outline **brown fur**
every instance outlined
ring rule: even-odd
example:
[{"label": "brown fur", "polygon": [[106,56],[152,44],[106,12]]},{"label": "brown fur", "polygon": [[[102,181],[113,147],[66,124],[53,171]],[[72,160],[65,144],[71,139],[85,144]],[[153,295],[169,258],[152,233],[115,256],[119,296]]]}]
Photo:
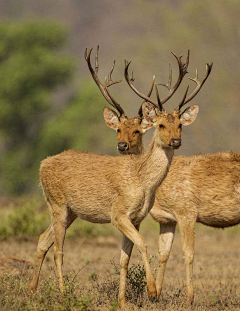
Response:
[{"label": "brown fur", "polygon": [[[153,207],[150,212],[151,216],[160,224],[159,247],[159,257],[160,263],[156,282],[158,297],[160,296],[166,264],[169,256],[174,236],[176,223],[178,222],[182,241],[183,256],[186,264],[187,284],[187,302],[191,303],[193,299],[192,271],[194,252],[194,227],[195,221],[212,227],[221,228],[232,226],[240,223],[240,154],[232,152],[223,152],[213,154],[202,154],[190,157],[182,156],[174,156],[170,169],[166,178],[157,190],[155,202]],[[140,142],[138,149],[143,149],[142,136]],[[130,145],[130,150],[134,150],[134,146]]]},{"label": "brown fur", "polygon": [[[133,243],[135,243],[142,255],[145,266],[148,290],[149,296],[156,296],[155,281],[150,268],[147,256],[147,248],[144,240],[138,231],[139,225],[153,206],[156,190],[167,174],[173,155],[173,148],[169,144],[172,139],[181,138],[181,131],[174,130],[176,123],[166,124],[167,129],[163,131],[158,125],[165,122],[165,116],[161,113],[157,115],[154,106],[147,104],[143,107],[144,119],[144,128],[150,128],[153,124],[156,128],[152,142],[144,154],[138,156],[128,155],[121,157],[117,157],[87,153],[74,150],[69,150],[43,160],[40,167],[40,178],[43,191],[50,210],[52,222],[48,229],[40,236],[35,261],[32,279],[29,286],[30,290],[35,290],[37,286],[42,263],[49,248],[54,244],[54,257],[60,290],[63,291],[62,265],[63,261],[63,246],[66,230],[77,217],[96,223],[113,223],[123,234],[123,240],[120,266],[121,264],[119,294],[119,306],[125,306],[126,277],[127,267]],[[145,111],[151,112],[150,117]]]}]

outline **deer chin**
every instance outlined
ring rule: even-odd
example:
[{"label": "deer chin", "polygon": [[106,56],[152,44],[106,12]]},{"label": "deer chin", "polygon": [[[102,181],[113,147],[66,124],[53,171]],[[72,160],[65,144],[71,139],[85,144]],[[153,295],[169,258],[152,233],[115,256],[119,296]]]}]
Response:
[{"label": "deer chin", "polygon": [[182,145],[176,146],[174,146],[169,144],[167,147],[164,147],[170,149],[175,150],[179,149],[181,146]]},{"label": "deer chin", "polygon": [[121,150],[117,148],[120,155],[126,155],[130,154],[129,150]]},{"label": "deer chin", "polygon": [[179,149],[181,145],[177,146],[172,146],[169,148],[175,150]]}]

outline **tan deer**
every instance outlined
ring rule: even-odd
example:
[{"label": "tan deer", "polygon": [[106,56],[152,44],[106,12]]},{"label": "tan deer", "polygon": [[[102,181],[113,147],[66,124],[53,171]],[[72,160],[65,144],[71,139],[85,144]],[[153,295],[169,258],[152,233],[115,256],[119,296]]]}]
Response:
[{"label": "tan deer", "polygon": [[[172,114],[168,114],[163,108],[158,96],[158,107],[152,104],[144,103],[142,107],[143,118],[141,122],[144,132],[154,125],[155,129],[153,140],[145,152],[138,156],[131,155],[117,156],[99,155],[72,150],[66,151],[55,156],[49,157],[42,161],[40,168],[40,181],[51,215],[51,224],[39,239],[32,278],[29,286],[30,290],[36,290],[43,260],[50,247],[54,244],[54,256],[58,281],[62,293],[64,289],[62,270],[63,258],[63,247],[66,230],[77,217],[95,223],[111,223],[122,232],[123,238],[121,256],[121,263],[119,294],[119,306],[126,307],[126,298],[125,300],[127,267],[133,243],[136,244],[142,256],[146,271],[148,293],[149,297],[156,297],[155,281],[148,262],[146,243],[138,231],[141,222],[153,206],[156,191],[168,172],[175,149],[181,146],[181,124],[190,123],[190,119],[195,119],[197,115],[196,110],[192,109],[179,113],[187,94],[186,92],[182,101]],[[97,68],[93,69],[90,62],[91,49],[85,56],[92,74],[100,89],[108,101],[114,101],[107,88],[108,84],[112,84],[111,77],[105,85],[101,84],[97,76]],[[126,63],[126,72],[130,63]]]},{"label": "tan deer", "polygon": [[[121,154],[140,154],[143,149],[143,144],[142,139],[144,132],[141,128],[141,119],[142,117],[141,108],[139,109],[138,116],[134,118],[130,118],[126,117],[121,107],[114,106],[119,112],[119,116],[112,110],[106,107],[104,110],[104,118],[107,125],[111,128],[117,131],[118,142],[117,147]],[[171,237],[172,231],[172,222],[174,222],[174,231],[176,224],[176,220],[173,221],[172,217],[167,210],[167,208],[163,209],[157,208],[155,203],[153,208],[150,213],[161,224],[159,240],[159,248],[160,264],[162,261],[166,262],[165,242],[165,237]],[[161,84],[168,88],[169,92],[167,97],[162,100],[162,103],[166,102],[174,93],[177,89],[186,73],[189,60],[189,54],[186,62],[183,65],[181,61],[181,56],[179,57],[173,54],[177,59],[179,68],[179,77],[174,87],[171,86],[172,80],[172,69],[170,64],[169,73],[169,80],[167,84]],[[196,96],[207,79],[211,71],[212,65],[207,64],[206,69],[206,73],[202,81],[198,81],[198,75],[196,70],[196,76],[193,80],[197,85],[197,86],[191,95],[184,101],[184,105],[186,104]],[[160,296],[164,272],[163,267],[165,268],[166,264],[161,264],[158,272],[157,283],[158,297]],[[189,282],[189,286],[187,286],[187,301],[192,301],[194,295],[190,295],[192,291],[191,281]],[[198,112],[198,106],[192,106],[185,111],[192,110],[192,113]],[[130,83],[133,78],[129,79],[125,69],[125,78],[133,89],[135,87]],[[135,88],[136,93],[148,101],[148,99]],[[154,83],[152,85],[148,96],[151,95]],[[187,279],[189,279],[190,274],[189,274],[187,265]],[[169,255],[170,247],[167,251],[167,259]],[[162,218],[163,219],[157,219],[159,216],[159,212]],[[170,226],[170,232],[168,235],[167,231]],[[167,239],[166,243],[166,245],[170,245]],[[189,124],[193,121],[190,117]],[[156,105],[156,102],[151,102]],[[185,125],[188,125],[187,121]],[[115,105],[109,103],[113,106]]]},{"label": "tan deer", "polygon": [[[240,185],[239,181],[240,165],[240,154],[226,152],[224,153],[201,155],[189,157],[183,156],[174,156],[172,162],[169,172],[166,178],[157,190],[155,202],[153,207],[150,212],[153,219],[159,222],[160,228],[159,240],[158,244],[159,250],[159,266],[156,283],[157,291],[157,296],[159,299],[161,292],[165,269],[170,252],[174,236],[176,225],[178,222],[181,236],[183,256],[186,266],[186,295],[187,305],[193,302],[194,294],[192,281],[194,249],[194,226],[196,221],[210,226],[223,228],[240,223],[240,210],[239,206],[240,194]],[[112,121],[118,118],[116,113],[109,108],[105,108],[104,113],[104,118],[107,125],[114,130],[120,129],[121,137],[118,132],[117,140],[128,147],[125,153],[132,154],[140,154],[143,149],[143,133],[139,132],[136,140],[135,126],[131,126],[130,120],[126,116],[123,123],[120,117],[113,125]],[[196,77],[192,80],[198,85],[192,94],[186,99],[185,104],[191,100],[201,88],[211,72],[212,65],[207,65],[206,73],[201,83],[196,72]],[[169,89],[169,94],[171,94],[171,87],[172,75],[170,66],[169,84],[163,85]],[[150,97],[152,90],[152,86],[148,95]],[[141,94],[141,98],[147,99]],[[128,77],[126,81],[131,81]],[[134,119],[139,119],[140,115]],[[114,125],[118,123],[118,128]],[[121,154],[122,150],[118,148]]]}]

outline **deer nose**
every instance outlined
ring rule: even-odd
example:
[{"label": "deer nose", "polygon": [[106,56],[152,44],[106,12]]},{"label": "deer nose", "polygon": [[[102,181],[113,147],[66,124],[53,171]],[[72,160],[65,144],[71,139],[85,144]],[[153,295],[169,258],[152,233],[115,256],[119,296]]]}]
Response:
[{"label": "deer nose", "polygon": [[119,142],[117,146],[119,151],[125,151],[129,149],[128,144],[125,142]]},{"label": "deer nose", "polygon": [[181,146],[181,139],[171,139],[170,146],[174,148],[177,148]]}]

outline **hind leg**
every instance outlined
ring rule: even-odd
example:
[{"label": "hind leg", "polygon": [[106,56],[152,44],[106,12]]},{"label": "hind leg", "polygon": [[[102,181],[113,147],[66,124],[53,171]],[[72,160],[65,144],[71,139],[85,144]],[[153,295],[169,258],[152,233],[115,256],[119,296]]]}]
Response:
[{"label": "hind leg", "polygon": [[193,303],[194,298],[193,277],[193,267],[194,255],[195,233],[195,219],[190,219],[184,218],[186,219],[179,219],[178,224],[179,222],[179,228],[181,237],[182,249],[183,257],[185,262],[186,270],[186,301],[187,305],[189,305]]},{"label": "hind leg", "polygon": [[[43,261],[47,253],[50,248],[54,243],[55,236],[54,233],[53,225],[52,223],[44,233],[40,235],[38,243],[36,255],[35,257],[34,268],[31,280],[29,284],[29,290],[32,291],[36,290],[38,284],[39,278],[40,273]],[[68,228],[77,217],[73,212],[69,211],[68,210],[67,221],[67,226]]]},{"label": "hind leg", "polygon": [[161,293],[164,276],[165,271],[167,263],[170,253],[174,237],[175,231],[176,223],[170,223],[166,224],[162,223],[161,225],[160,223],[160,231],[158,244],[159,258],[159,266],[157,274],[156,282],[157,294],[157,298],[159,298]]},{"label": "hind leg", "polygon": [[52,210],[54,211],[52,217],[52,222],[54,233],[54,257],[56,268],[56,272],[58,280],[59,286],[60,291],[63,293],[64,286],[62,270],[63,260],[63,247],[65,238],[66,230],[69,225],[69,219],[71,222],[77,217],[65,204],[61,206],[55,205],[52,206]]},{"label": "hind leg", "polygon": [[52,224],[51,224],[45,232],[40,235],[38,243],[36,255],[35,257],[34,268],[31,280],[29,284],[29,290],[32,291],[36,290],[38,284],[39,278],[40,273],[43,261],[46,255],[46,254],[52,245],[54,241],[54,234]]}]

